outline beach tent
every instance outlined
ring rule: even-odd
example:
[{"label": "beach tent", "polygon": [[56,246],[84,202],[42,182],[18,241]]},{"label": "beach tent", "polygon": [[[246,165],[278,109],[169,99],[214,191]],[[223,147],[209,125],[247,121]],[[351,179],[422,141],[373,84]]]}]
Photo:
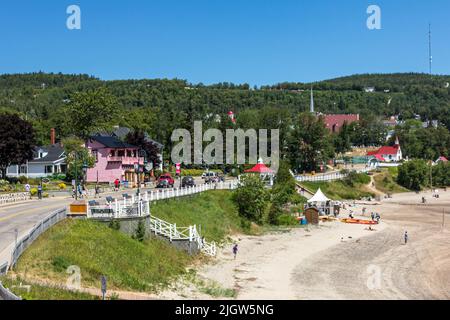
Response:
[{"label": "beach tent", "polygon": [[323,192],[322,192],[320,188],[319,188],[316,193],[312,198],[307,201],[309,203],[327,203],[325,202],[330,201],[330,199],[325,196]]}]

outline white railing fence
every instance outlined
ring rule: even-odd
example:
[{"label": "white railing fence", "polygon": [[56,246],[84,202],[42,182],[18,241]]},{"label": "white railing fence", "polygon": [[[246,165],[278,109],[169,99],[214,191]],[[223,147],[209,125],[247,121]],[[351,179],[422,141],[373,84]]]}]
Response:
[{"label": "white railing fence", "polygon": [[15,202],[29,200],[30,198],[30,193],[26,192],[21,192],[19,193],[14,193],[4,194],[0,194],[0,204],[13,203]]},{"label": "white railing fence", "polygon": [[203,184],[190,187],[165,189],[154,191],[149,191],[138,195],[129,197],[119,200],[116,199],[108,204],[102,205],[88,206],[87,217],[93,219],[117,219],[143,217],[149,217],[150,223],[150,230],[156,234],[165,237],[170,241],[179,240],[183,240],[195,242],[200,251],[212,256],[216,256],[216,244],[213,242],[209,243],[198,233],[196,225],[185,227],[181,227],[158,218],[151,215],[150,208],[150,203],[161,200],[181,197],[196,194],[210,190],[236,189],[238,185],[237,181],[231,182],[222,182],[210,184]]},{"label": "white railing fence", "polygon": [[[312,182],[322,182],[340,180],[346,178],[348,175],[348,173],[334,172],[333,173],[314,175],[316,176],[302,175],[295,176],[295,179],[299,182],[309,181]],[[358,173],[366,173],[374,169],[369,167],[364,169],[356,170],[352,170],[357,172]]]}]

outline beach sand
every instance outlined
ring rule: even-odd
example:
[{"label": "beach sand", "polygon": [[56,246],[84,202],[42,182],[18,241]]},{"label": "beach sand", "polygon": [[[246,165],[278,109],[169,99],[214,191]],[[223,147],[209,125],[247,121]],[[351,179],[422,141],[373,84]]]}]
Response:
[{"label": "beach sand", "polygon": [[[243,236],[236,240],[239,245],[239,252],[235,261],[232,255],[231,244],[221,250],[214,264],[199,269],[199,276],[215,281],[225,288],[237,289],[237,299],[261,299],[265,300],[288,299],[450,299],[450,191],[446,192],[440,191],[440,199],[433,199],[428,191],[426,195],[428,204],[420,205],[422,194],[411,193],[394,195],[393,199],[386,199],[377,204],[373,203],[358,204],[350,210],[361,214],[363,206],[367,208],[366,219],[372,210],[381,214],[382,223],[374,227],[377,231],[368,231],[366,226],[345,224],[337,221],[324,223],[317,227],[310,227],[308,231],[304,229],[294,229],[288,232],[279,232],[257,237]],[[444,208],[448,209],[447,222],[442,226]],[[403,239],[405,229],[409,235],[409,243],[405,245]],[[189,298],[204,298],[193,293]],[[342,216],[347,217],[348,211],[343,211]]]}]

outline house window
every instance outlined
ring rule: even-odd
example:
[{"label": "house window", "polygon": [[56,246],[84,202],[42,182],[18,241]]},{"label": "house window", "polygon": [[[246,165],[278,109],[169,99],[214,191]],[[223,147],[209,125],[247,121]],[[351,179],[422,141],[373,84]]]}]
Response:
[{"label": "house window", "polygon": [[19,167],[19,174],[27,174],[27,166],[25,165],[23,165]]},{"label": "house window", "polygon": [[127,150],[127,157],[132,157],[133,155],[132,156],[132,151],[131,150]]},{"label": "house window", "polygon": [[110,157],[115,157],[115,151],[113,150],[111,150],[109,154]]},{"label": "house window", "polygon": [[125,151],[123,150],[119,150],[118,153],[118,157],[124,157],[125,155]]},{"label": "house window", "polygon": [[53,173],[53,166],[49,165],[51,166],[45,166],[45,172],[46,174]]}]

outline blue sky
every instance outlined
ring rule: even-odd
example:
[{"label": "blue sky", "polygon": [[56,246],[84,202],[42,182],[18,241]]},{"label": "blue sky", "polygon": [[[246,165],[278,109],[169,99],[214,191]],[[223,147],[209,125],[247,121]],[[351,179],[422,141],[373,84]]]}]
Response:
[{"label": "blue sky", "polygon": [[[450,1],[446,0],[317,0],[313,1],[291,0],[131,0],[127,1],[119,0],[46,0],[17,0],[0,3],[0,73],[19,73],[37,71],[90,74],[105,79],[158,78],[181,78],[193,82],[214,83],[224,81],[261,85],[287,81],[308,82],[358,73],[391,72],[428,72],[428,22],[433,24],[434,72],[441,74],[450,74],[450,43],[449,39]],[[382,11],[382,30],[369,30],[366,26],[367,15],[366,10],[370,4],[379,5]],[[67,30],[66,25],[66,9],[71,3],[81,7],[81,30]]]}]

